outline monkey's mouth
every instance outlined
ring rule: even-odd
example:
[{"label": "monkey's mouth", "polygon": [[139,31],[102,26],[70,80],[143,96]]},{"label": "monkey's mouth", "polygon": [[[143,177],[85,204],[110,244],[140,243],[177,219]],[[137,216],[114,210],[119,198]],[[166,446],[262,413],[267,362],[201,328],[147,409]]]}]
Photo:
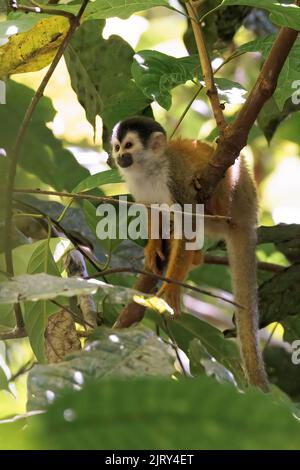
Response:
[{"label": "monkey's mouth", "polygon": [[123,155],[118,157],[117,160],[118,165],[122,168],[126,168],[132,165],[133,161],[132,155],[128,153],[129,154],[123,154]]}]

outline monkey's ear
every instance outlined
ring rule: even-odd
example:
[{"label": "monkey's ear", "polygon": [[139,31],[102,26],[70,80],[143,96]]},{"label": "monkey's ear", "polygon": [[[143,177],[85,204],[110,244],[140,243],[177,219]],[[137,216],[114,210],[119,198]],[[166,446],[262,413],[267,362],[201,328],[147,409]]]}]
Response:
[{"label": "monkey's ear", "polygon": [[167,139],[164,133],[162,132],[153,132],[149,140],[149,148],[156,153],[160,153],[164,152],[165,149],[167,144]]}]

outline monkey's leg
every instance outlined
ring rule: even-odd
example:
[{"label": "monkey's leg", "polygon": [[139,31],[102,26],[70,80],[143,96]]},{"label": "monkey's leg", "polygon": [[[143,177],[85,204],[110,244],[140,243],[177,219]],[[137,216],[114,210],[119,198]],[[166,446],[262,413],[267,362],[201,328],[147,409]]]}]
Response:
[{"label": "monkey's leg", "polygon": [[[171,238],[170,243],[170,250],[165,277],[177,281],[183,282],[187,276],[190,268],[194,264],[194,260],[198,260],[194,250],[185,250],[185,245],[186,241],[182,239],[176,240]],[[181,290],[180,286],[175,284],[164,282],[157,295],[162,296],[163,295],[168,304],[173,308],[176,318],[180,315],[180,297]]]}]

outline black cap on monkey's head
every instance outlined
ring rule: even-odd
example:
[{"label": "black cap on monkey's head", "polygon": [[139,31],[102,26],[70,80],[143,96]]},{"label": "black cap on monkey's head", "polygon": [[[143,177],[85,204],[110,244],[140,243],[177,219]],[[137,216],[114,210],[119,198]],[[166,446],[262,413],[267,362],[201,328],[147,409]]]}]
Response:
[{"label": "black cap on monkey's head", "polygon": [[158,132],[162,133],[166,135],[164,128],[156,121],[150,117],[140,116],[135,116],[124,120],[118,123],[115,127],[113,133],[114,137],[118,139],[121,143],[128,132],[132,131],[137,133],[145,147],[150,137],[153,133]]}]

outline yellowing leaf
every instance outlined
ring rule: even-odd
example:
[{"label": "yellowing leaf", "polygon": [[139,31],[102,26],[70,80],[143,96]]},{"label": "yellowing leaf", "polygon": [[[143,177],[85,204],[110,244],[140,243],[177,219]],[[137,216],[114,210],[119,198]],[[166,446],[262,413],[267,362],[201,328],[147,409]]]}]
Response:
[{"label": "yellowing leaf", "polygon": [[40,21],[29,31],[17,34],[10,37],[8,42],[0,48],[0,77],[11,74],[36,71],[41,69],[48,65],[53,59],[69,28],[69,19],[59,16],[51,16]]},{"label": "yellowing leaf", "polygon": [[147,308],[149,308],[156,311],[161,314],[166,313],[166,312],[172,315],[175,314],[173,310],[164,299],[155,296],[146,298],[140,295],[133,295],[133,300],[137,303]]}]

